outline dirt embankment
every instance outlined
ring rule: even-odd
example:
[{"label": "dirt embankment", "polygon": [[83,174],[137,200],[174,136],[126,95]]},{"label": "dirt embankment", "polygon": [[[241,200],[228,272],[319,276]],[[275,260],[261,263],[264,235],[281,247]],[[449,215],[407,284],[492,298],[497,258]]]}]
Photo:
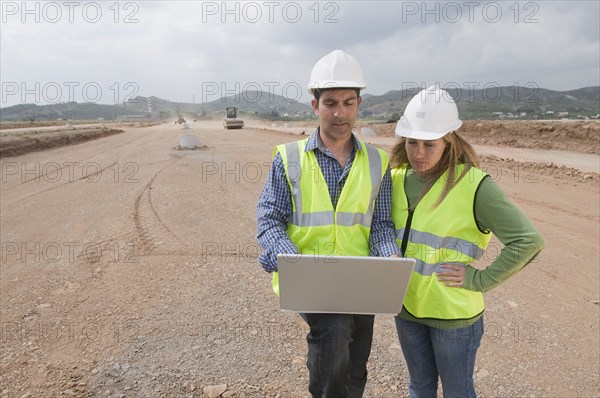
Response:
[{"label": "dirt embankment", "polygon": [[[505,146],[512,147],[569,151],[588,154],[600,154],[600,122],[596,121],[495,121],[474,120],[476,121],[465,121],[459,130],[460,134],[472,144]],[[394,136],[395,124],[374,124],[369,126],[380,136]]]},{"label": "dirt embankment", "polygon": [[5,130],[25,128],[34,128],[54,126],[58,127],[63,126],[67,123],[71,125],[78,125],[83,124],[98,123],[98,120],[91,121],[81,120],[74,121],[56,120],[51,120],[47,121],[6,121],[0,122],[0,130]]},{"label": "dirt embankment", "polygon": [[540,162],[522,161],[518,161],[511,158],[503,158],[492,155],[479,155],[482,170],[484,170],[495,180],[503,176],[498,174],[499,170],[504,168],[505,177],[508,176],[516,180],[521,180],[531,183],[538,183],[540,176],[547,176],[558,180],[567,179],[574,183],[593,185],[599,186],[600,178],[600,174],[596,173],[586,172],[572,167],[568,167],[564,165],[558,165],[552,162],[548,163]]},{"label": "dirt embankment", "polygon": [[[510,147],[569,151],[587,154],[600,154],[600,122],[594,121],[490,121],[479,120],[475,121],[465,121],[458,132],[472,144],[503,146]],[[4,123],[0,124],[0,158],[25,154],[31,152],[79,143],[123,132],[113,127],[148,127],[159,123],[143,122],[126,122],[102,128],[78,128],[66,125],[63,129],[48,131],[34,130],[41,127],[60,126],[63,122],[52,121],[45,122]],[[388,137],[394,136],[395,124],[375,124],[359,121],[356,128],[369,127],[379,136]],[[314,121],[306,122],[289,122],[285,124],[291,128],[303,127],[314,128]],[[32,130],[15,132],[10,129],[24,128],[32,127]]]},{"label": "dirt embankment", "polygon": [[80,130],[75,130],[72,128],[68,130],[50,131],[30,131],[17,134],[9,134],[3,133],[0,137],[0,158],[17,156],[29,153],[63,146],[76,144],[116,134],[123,133],[123,130],[103,127],[105,128],[92,128]]},{"label": "dirt embankment", "polygon": [[[64,146],[77,144],[96,139],[124,132],[120,128],[130,127],[137,128],[153,126],[160,123],[148,122],[124,122],[107,126],[103,124],[87,125],[78,127],[71,125],[66,125],[62,122],[50,122],[14,123],[2,123],[0,129],[0,158],[10,157],[22,155],[32,152],[40,151]],[[53,130],[51,126],[58,126]]]},{"label": "dirt embankment", "polygon": [[[492,170],[491,174],[500,168],[509,168],[515,179],[524,178],[531,182],[541,175],[548,176],[557,179],[568,179],[575,183],[590,184],[597,185],[600,181],[597,156],[594,161],[593,156],[600,153],[600,121],[496,121],[478,120],[476,121],[465,121],[459,132],[469,143],[475,146],[483,168]],[[384,149],[389,153],[396,142],[395,133],[396,123],[371,123],[364,121],[357,121],[354,130],[361,139]],[[258,122],[248,126],[261,131],[283,132],[294,135],[309,135],[314,131],[316,122],[308,121],[277,123]],[[365,135],[365,128],[373,129]]]}]

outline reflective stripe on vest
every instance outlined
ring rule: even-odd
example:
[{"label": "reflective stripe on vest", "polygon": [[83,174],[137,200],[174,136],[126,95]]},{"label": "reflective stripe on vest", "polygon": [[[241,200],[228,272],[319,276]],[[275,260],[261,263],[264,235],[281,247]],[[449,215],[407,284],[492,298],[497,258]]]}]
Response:
[{"label": "reflective stripe on vest", "polygon": [[[313,167],[316,163],[316,157],[312,151],[306,152],[304,150],[307,140],[285,144],[285,154],[280,150],[283,156],[287,156],[287,165],[286,170],[291,189],[295,210],[293,214],[291,223],[300,227],[330,225],[334,224],[334,212],[333,208],[327,211],[307,213],[303,211],[303,206],[302,189],[300,185],[300,181],[302,176],[302,163],[300,159],[300,153],[310,153],[314,158]],[[383,176],[380,171],[385,172],[386,168],[382,168],[383,160],[387,163],[387,159],[382,159],[385,155],[380,156],[379,151],[370,145],[365,144],[361,142],[362,151],[366,149],[368,156],[369,169],[371,185],[368,208],[371,210],[365,213],[357,212],[341,212],[338,205],[337,218],[337,225],[351,226],[358,224],[368,227],[371,225],[372,217],[372,209],[380,187]],[[357,151],[352,168],[353,168],[360,156],[361,151]]]},{"label": "reflective stripe on vest", "polygon": [[[437,281],[436,273],[443,271],[442,264],[453,264],[465,267],[481,258],[491,238],[491,234],[482,232],[478,229],[474,216],[474,202],[477,189],[486,174],[477,168],[471,168],[467,173],[451,190],[441,204],[434,206],[442,191],[448,175],[443,174],[416,206],[412,218],[404,256],[417,259],[417,263],[414,270],[404,304],[407,310],[416,318],[453,319],[469,319],[481,313],[484,308],[482,293],[459,288],[448,287]],[[408,217],[408,202],[404,189],[407,166],[392,169],[392,178],[394,190],[392,205],[392,217],[397,228],[396,233],[398,244],[402,244]],[[461,175],[464,165],[458,165],[455,174]]]},{"label": "reflective stripe on vest", "polygon": [[[473,243],[465,240],[454,237],[441,237],[427,232],[423,232],[412,229],[410,235],[412,242],[418,242],[426,247],[426,252],[434,253],[437,250],[443,250],[447,252],[444,254],[445,264],[450,264],[465,265],[457,261],[453,261],[451,250],[467,256],[472,259],[477,260],[483,256],[484,250]],[[431,264],[425,262],[417,259],[414,271],[426,276],[432,275],[435,272],[440,272],[444,270],[439,262]],[[396,229],[396,239],[400,242],[404,236],[405,228]],[[406,256],[412,257],[408,247]],[[457,258],[459,254],[454,254]]]},{"label": "reflective stripe on vest", "polygon": [[[274,157],[278,151],[282,158],[292,197],[292,216],[286,232],[301,254],[363,256],[369,256],[368,241],[375,203],[388,163],[387,155],[382,151],[372,146],[359,141],[361,149],[356,151],[354,159],[335,209],[333,207],[327,185],[317,161],[314,151],[305,151],[307,139],[278,146],[274,152]],[[273,289],[278,295],[278,274],[273,272]]]}]

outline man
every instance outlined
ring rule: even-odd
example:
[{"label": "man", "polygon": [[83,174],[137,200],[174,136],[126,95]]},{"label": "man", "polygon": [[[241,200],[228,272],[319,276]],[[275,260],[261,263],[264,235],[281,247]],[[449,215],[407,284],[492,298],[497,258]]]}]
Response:
[{"label": "man", "polygon": [[[362,69],[353,57],[337,49],[318,61],[312,70],[309,90],[314,97],[311,104],[319,120],[319,128],[307,139],[282,145],[275,149],[272,167],[257,205],[258,239],[264,250],[258,259],[265,270],[272,273],[274,292],[279,293],[276,255],[281,254],[301,254],[364,256],[392,256],[399,252],[395,239],[395,230],[390,214],[392,186],[386,153],[358,140],[352,132],[361,102],[360,92],[365,86]],[[367,378],[367,363],[371,348],[374,316],[369,315],[300,313],[309,326],[307,365],[309,372],[309,390],[313,397],[362,397]]]}]

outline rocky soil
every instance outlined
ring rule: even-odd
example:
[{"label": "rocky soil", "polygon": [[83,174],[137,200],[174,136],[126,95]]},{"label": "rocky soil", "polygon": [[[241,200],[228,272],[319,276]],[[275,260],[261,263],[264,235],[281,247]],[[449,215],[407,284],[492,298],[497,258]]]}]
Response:
[{"label": "rocky soil", "polygon": [[[269,277],[256,261],[260,249],[256,241],[255,206],[270,165],[273,146],[299,138],[288,129],[311,132],[313,126],[252,126],[239,130],[223,130],[220,121],[191,123],[192,131],[205,147],[190,151],[174,149],[183,130],[173,123],[139,128],[122,126],[123,133],[81,143],[2,159],[1,210],[0,315],[0,397],[307,397],[306,324],[295,314],[282,312],[271,290]],[[548,139],[535,138],[539,127],[511,129],[481,123],[486,130],[497,129],[497,142],[465,125],[467,139],[482,139],[499,151],[482,156],[483,168],[496,171],[495,180],[541,231],[547,245],[541,255],[518,275],[486,295],[485,333],[476,364],[476,387],[480,397],[600,397],[600,311],[599,187],[598,173],[567,167],[541,150],[538,163],[507,156],[503,145],[531,145],[530,149],[543,148]],[[377,316],[366,397],[407,397],[407,373],[391,316]],[[556,122],[554,130],[542,133],[558,135],[564,157],[598,153],[598,125],[580,125],[583,130],[564,130]],[[480,265],[491,262],[503,246],[494,239]],[[382,132],[380,145],[387,149],[393,140]],[[528,139],[520,139],[524,131],[532,131]]]}]

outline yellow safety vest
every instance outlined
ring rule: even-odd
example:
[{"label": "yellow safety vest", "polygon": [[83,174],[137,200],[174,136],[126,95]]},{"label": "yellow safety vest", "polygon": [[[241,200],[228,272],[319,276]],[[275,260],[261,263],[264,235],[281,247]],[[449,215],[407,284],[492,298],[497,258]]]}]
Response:
[{"label": "yellow safety vest", "polygon": [[[415,317],[448,320],[471,319],[485,310],[482,293],[454,287],[447,287],[438,281],[434,274],[443,271],[442,264],[452,264],[466,266],[482,257],[492,235],[489,231],[482,232],[476,224],[474,213],[474,202],[477,189],[486,174],[478,168],[471,168],[467,173],[453,188],[438,207],[433,206],[443,190],[447,176],[447,172],[443,174],[420,201],[411,213],[408,207],[408,200],[404,189],[407,167],[406,165],[392,169],[393,192],[392,203],[392,218],[395,224],[398,245],[404,249],[403,255],[417,260],[403,306]],[[456,171],[456,175],[461,175],[464,165],[458,165]]]},{"label": "yellow safety vest", "polygon": [[[318,163],[314,151],[305,151],[307,139],[275,147],[273,158],[279,152],[282,158],[288,183],[291,191],[293,213],[286,232],[301,254],[361,256],[370,255],[368,242],[375,200],[378,194],[381,183],[388,166],[388,159],[386,153],[372,146],[359,141],[361,148],[357,152],[335,209],[332,204],[327,184]],[[278,273],[273,271],[273,290],[279,296]]]}]

